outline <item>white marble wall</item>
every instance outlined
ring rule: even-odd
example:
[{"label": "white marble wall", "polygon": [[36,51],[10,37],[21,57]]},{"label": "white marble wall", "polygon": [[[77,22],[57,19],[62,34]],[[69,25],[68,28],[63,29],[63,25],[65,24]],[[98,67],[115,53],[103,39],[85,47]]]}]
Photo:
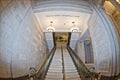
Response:
[{"label": "white marble wall", "polygon": [[54,45],[53,33],[51,32],[45,32],[45,36],[47,44],[49,51],[49,52],[53,49]]},{"label": "white marble wall", "polygon": [[34,16],[31,7],[30,0],[0,0],[0,77],[11,77],[11,73],[12,74],[14,78],[15,77],[23,76],[27,74],[28,74],[30,66],[31,67],[35,67],[37,70],[42,60],[45,55],[47,50],[46,43],[44,37],[44,35],[37,22],[37,21]]},{"label": "white marble wall", "polygon": [[113,51],[115,47],[113,45],[114,42],[112,42],[111,37],[113,35],[110,35],[109,30],[105,27],[108,27],[104,24],[106,23],[102,21],[102,20],[97,13],[98,12],[94,12],[91,19],[89,24],[90,28],[89,29],[92,42],[94,55],[95,68],[97,72],[101,72],[102,76],[103,75],[109,76],[113,74],[111,74],[112,70],[114,64],[112,64],[113,55],[111,55],[115,53]]},{"label": "white marble wall", "polygon": [[85,50],[84,45],[84,41],[80,42],[81,41],[78,41],[75,48],[76,53],[78,54],[81,60],[85,63]]},{"label": "white marble wall", "polygon": [[78,32],[72,32],[71,35],[70,42],[69,46],[74,50],[75,50],[75,47],[80,36],[80,33]]}]

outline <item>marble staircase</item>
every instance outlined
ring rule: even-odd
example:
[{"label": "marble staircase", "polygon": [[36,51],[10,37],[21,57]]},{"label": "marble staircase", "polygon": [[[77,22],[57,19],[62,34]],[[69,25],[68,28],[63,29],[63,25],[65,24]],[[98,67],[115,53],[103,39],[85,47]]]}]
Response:
[{"label": "marble staircase", "polygon": [[79,75],[75,66],[72,60],[72,59],[69,54],[66,48],[59,48],[61,47],[57,48],[53,57],[52,61],[48,70],[46,76],[45,80],[81,80],[80,77],[80,75]]}]

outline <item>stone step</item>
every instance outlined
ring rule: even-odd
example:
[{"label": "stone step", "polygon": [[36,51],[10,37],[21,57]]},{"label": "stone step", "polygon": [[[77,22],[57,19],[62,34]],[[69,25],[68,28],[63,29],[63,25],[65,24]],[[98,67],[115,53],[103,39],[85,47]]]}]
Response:
[{"label": "stone step", "polygon": [[[46,79],[44,80],[63,80],[63,73],[62,69],[63,71],[62,61],[62,57],[61,50],[58,51],[57,49],[54,55],[51,63],[49,67],[48,71],[46,75]],[[79,74],[78,76],[78,72],[72,60],[70,55],[69,54],[67,50],[63,50],[64,65],[65,72],[66,80],[81,80]]]},{"label": "stone step", "polygon": [[62,69],[62,67],[51,67],[48,69]]},{"label": "stone step", "polygon": [[78,75],[78,72],[65,72],[66,75]]},{"label": "stone step", "polygon": [[46,75],[46,78],[53,78],[62,79],[63,77],[63,75]]},{"label": "stone step", "polygon": [[65,80],[82,80],[79,78],[75,78],[69,79],[69,78]]},{"label": "stone step", "polygon": [[78,71],[71,71],[67,70],[69,71],[65,71],[65,73],[73,72],[74,73]]},{"label": "stone step", "polygon": [[[63,80],[63,79],[51,78],[47,78],[44,80]],[[69,78],[65,80],[82,80],[79,78],[75,78],[69,79]]]},{"label": "stone step", "polygon": [[77,74],[65,74],[66,78],[79,78],[81,77]]},{"label": "stone step", "polygon": [[74,66],[63,66],[66,68],[75,68],[76,70],[76,67]]},{"label": "stone step", "polygon": [[62,70],[62,68],[51,68],[53,67],[49,68],[49,70]]},{"label": "stone step", "polygon": [[63,76],[63,73],[61,72],[49,72],[46,74],[62,74]]},{"label": "stone step", "polygon": [[63,78],[59,79],[55,78],[47,78],[44,80],[63,80]]},{"label": "stone step", "polygon": [[58,73],[62,72],[62,70],[58,70],[54,71],[52,70],[48,70],[48,72],[60,72]]}]

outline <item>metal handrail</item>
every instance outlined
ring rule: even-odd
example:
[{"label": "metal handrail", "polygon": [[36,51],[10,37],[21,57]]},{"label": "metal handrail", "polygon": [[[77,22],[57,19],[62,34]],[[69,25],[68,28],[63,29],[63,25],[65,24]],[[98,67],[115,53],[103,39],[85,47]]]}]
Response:
[{"label": "metal handrail", "polygon": [[100,73],[93,72],[88,69],[86,65],[85,65],[77,54],[69,47],[67,48],[72,59],[78,71],[81,78],[81,80],[99,80],[100,78]]},{"label": "metal handrail", "polygon": [[45,60],[39,70],[35,72],[37,73],[30,75],[29,80],[32,80],[30,79],[35,80],[44,80],[49,67],[51,62],[56,49],[56,47],[54,47],[48,55],[47,55]]}]

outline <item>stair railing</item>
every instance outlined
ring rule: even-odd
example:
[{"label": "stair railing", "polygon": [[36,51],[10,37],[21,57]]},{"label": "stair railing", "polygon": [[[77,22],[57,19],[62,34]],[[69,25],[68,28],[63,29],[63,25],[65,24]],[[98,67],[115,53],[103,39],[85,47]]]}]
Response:
[{"label": "stair railing", "polygon": [[81,80],[100,80],[100,73],[92,72],[88,69],[86,65],[85,65],[77,54],[69,47],[67,48],[72,59],[78,71],[81,78]]},{"label": "stair railing", "polygon": [[48,55],[46,55],[45,61],[43,63],[39,69],[39,70],[34,73],[35,74],[30,75],[29,80],[44,80],[49,67],[55,52],[56,48],[55,46]]}]

